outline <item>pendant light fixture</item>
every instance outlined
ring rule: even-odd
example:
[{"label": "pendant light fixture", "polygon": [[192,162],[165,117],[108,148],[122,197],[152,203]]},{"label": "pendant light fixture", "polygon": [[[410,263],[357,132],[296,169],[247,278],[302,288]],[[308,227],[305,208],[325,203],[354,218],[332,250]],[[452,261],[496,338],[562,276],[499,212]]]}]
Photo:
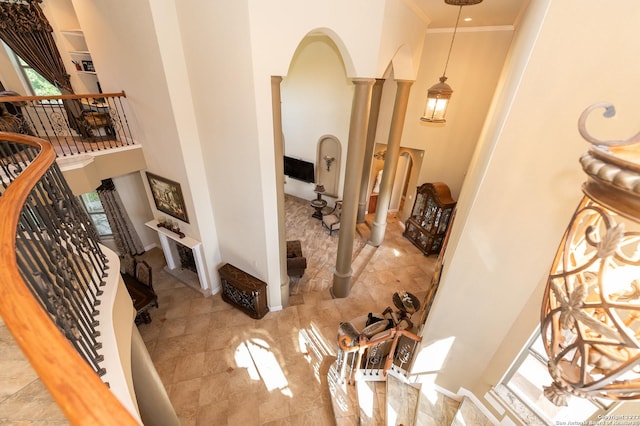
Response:
[{"label": "pendant light fixture", "polygon": [[462,6],[478,4],[483,0],[445,0],[446,4],[459,6],[459,9],[450,46],[443,73],[438,82],[429,88],[427,98],[424,115],[421,118],[422,121],[434,123],[446,123],[445,116],[449,101],[453,92],[451,88],[446,82],[446,72],[452,49],[456,34],[461,13]]}]

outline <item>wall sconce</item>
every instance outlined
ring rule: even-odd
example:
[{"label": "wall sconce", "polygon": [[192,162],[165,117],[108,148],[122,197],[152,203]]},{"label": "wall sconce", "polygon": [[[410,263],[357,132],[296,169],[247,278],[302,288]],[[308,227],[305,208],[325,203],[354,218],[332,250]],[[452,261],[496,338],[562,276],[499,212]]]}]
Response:
[{"label": "wall sconce", "polygon": [[430,87],[428,91],[424,114],[421,118],[422,121],[434,123],[446,123],[445,114],[453,91],[450,86],[446,83],[446,72],[452,49],[457,31],[459,21],[462,9],[462,6],[481,3],[484,0],[445,0],[446,4],[459,6],[459,9],[449,50],[442,76],[439,78],[439,82]]},{"label": "wall sconce", "polygon": [[323,158],[326,164],[327,171],[330,171],[330,167],[333,162],[335,161],[335,157],[330,157],[332,156],[325,155]]},{"label": "wall sconce", "polygon": [[600,141],[590,136],[586,129],[586,118],[595,108],[605,108],[604,117],[612,117],[615,113],[614,105],[601,102],[588,108],[581,115],[578,128],[582,136],[594,146],[579,159],[588,178],[581,188],[585,195],[571,219],[554,260],[545,290],[541,314],[541,335],[549,360],[548,368],[553,380],[552,385],[544,388],[545,396],[557,405],[567,405],[568,394],[590,399],[594,397],[621,400],[640,399],[640,164],[631,160],[640,158],[640,133],[626,140],[614,141]]}]

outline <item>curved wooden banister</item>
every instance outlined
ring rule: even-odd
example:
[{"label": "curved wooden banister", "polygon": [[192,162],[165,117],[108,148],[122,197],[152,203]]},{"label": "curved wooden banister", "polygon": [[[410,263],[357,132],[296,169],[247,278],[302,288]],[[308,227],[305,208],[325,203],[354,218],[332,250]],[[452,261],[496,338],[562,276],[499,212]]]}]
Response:
[{"label": "curved wooden banister", "polygon": [[0,132],[0,141],[14,142],[39,148],[40,152],[29,166],[11,183],[0,197],[0,282],[0,313],[7,327],[41,379],[72,424],[111,425],[138,425],[136,421],[60,332],[49,316],[34,297],[20,275],[16,258],[16,232],[22,208],[32,189],[53,163],[56,156],[51,144],[41,139],[25,135]]}]

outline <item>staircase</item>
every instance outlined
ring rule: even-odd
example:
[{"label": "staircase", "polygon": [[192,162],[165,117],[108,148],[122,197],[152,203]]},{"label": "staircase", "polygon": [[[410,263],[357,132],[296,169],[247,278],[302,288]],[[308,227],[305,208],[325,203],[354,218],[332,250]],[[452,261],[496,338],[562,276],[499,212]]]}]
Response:
[{"label": "staircase", "polygon": [[489,426],[498,424],[497,420],[491,420],[480,410],[473,400],[466,396],[448,396],[427,384],[411,384],[393,373],[387,374],[387,381],[368,381],[360,380],[353,386],[340,382],[334,364],[330,368],[327,376],[333,404],[334,414],[337,426],[399,426]]},{"label": "staircase", "polygon": [[[355,374],[355,383],[351,384],[341,376],[339,369],[347,365],[347,369],[354,366],[353,358],[347,361],[348,354],[340,350],[327,349],[324,361],[317,360],[317,364],[325,366],[327,388],[330,393],[336,426],[401,426],[481,426],[498,424],[497,420],[490,420],[468,396],[448,395],[428,384],[408,383],[406,376],[406,365],[394,363],[386,373],[379,367],[368,366],[363,362]],[[352,263],[352,285],[356,285],[361,273],[375,254],[377,247],[366,244],[357,254]],[[368,240],[371,232],[368,223],[357,224],[356,231],[364,240]],[[336,348],[336,340],[326,340],[322,346]],[[319,340],[316,333],[308,333],[310,337]],[[398,343],[406,343],[405,339]],[[308,351],[321,354],[317,351]]]}]

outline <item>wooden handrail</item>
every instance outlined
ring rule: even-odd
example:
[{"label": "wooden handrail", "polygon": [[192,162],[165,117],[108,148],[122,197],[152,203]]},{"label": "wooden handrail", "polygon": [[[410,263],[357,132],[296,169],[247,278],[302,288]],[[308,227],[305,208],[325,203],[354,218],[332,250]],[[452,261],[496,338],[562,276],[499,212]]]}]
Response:
[{"label": "wooden handrail", "polygon": [[34,297],[19,273],[16,256],[16,231],[23,206],[32,189],[55,161],[56,155],[51,145],[42,139],[20,134],[0,132],[0,140],[23,144],[41,149],[33,162],[11,183],[0,197],[0,283],[0,313],[7,327],[39,376],[71,423],[75,425],[137,425],[138,423],[60,332],[49,316]]},{"label": "wooden handrail", "polygon": [[388,333],[383,334],[372,340],[362,339],[361,337],[359,345],[355,346],[346,346],[345,343],[342,339],[338,339],[338,345],[342,351],[346,353],[359,351],[359,347],[364,347],[365,349],[380,343],[397,337],[398,338],[403,335],[409,338],[418,342],[422,341],[422,338],[404,329],[398,328],[397,327],[389,330],[388,329]]},{"label": "wooden handrail", "polygon": [[34,101],[53,100],[81,99],[92,98],[105,98],[122,97],[126,97],[126,93],[123,91],[119,92],[111,93],[89,94],[68,94],[64,95],[44,96],[0,96],[0,102],[4,102],[8,103],[15,102]]},{"label": "wooden handrail", "polygon": [[[393,361],[396,348],[400,337],[405,336],[416,342],[422,341],[422,338],[398,326],[398,327],[388,330],[388,332],[370,340],[361,333],[358,337],[358,345],[352,345],[353,339],[346,335],[338,338],[338,346],[345,354],[354,352],[358,352],[355,364],[355,372],[360,369],[363,357],[366,350],[385,341],[393,340],[386,358],[383,369],[383,376],[391,368]],[[348,383],[352,385],[355,384],[355,377],[351,372]]]}]

